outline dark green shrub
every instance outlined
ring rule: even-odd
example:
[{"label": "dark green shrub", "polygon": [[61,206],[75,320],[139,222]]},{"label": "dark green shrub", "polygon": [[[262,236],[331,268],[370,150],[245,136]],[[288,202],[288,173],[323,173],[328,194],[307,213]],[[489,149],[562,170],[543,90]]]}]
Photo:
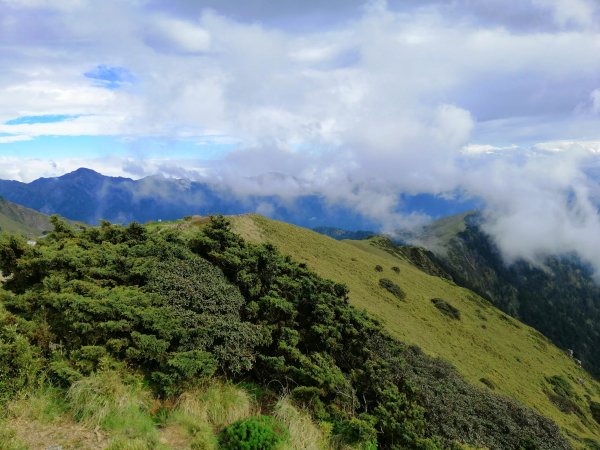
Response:
[{"label": "dark green shrub", "polygon": [[590,407],[591,412],[593,419],[600,424],[600,402],[590,401],[589,405]]},{"label": "dark green shrub", "polygon": [[407,297],[405,293],[400,287],[390,280],[385,278],[381,278],[379,282],[380,287],[384,288],[396,297],[401,300],[403,300]]},{"label": "dark green shrub", "polygon": [[586,449],[593,450],[600,450],[600,443],[592,439],[586,438],[582,440],[585,443],[586,447]]},{"label": "dark green shrub", "polygon": [[392,266],[394,267],[391,267],[392,271],[393,271],[397,274],[401,273],[400,272],[400,268],[396,266]]},{"label": "dark green shrub", "polygon": [[377,272],[381,272],[383,271],[383,267],[380,265],[376,265],[375,267],[375,271]]},{"label": "dark green shrub", "polygon": [[225,450],[268,450],[275,449],[279,443],[285,439],[286,433],[284,426],[269,416],[256,416],[236,422],[224,428],[219,435],[219,448]]},{"label": "dark green shrub", "polygon": [[348,420],[342,421],[335,424],[333,429],[333,433],[340,436],[342,442],[354,446],[360,445],[362,448],[370,443],[377,441],[377,432],[374,427],[376,420],[374,417],[363,413],[359,419],[355,417]]},{"label": "dark green shrub", "polygon": [[560,375],[555,375],[550,377],[546,377],[546,381],[552,386],[552,392],[546,390],[546,394],[559,410],[565,413],[575,413],[580,416],[584,415],[577,403],[579,398],[568,380],[564,377]]},{"label": "dark green shrub", "polygon": [[494,382],[487,378],[483,377],[478,380],[489,388],[493,390],[497,387],[496,386]]},{"label": "dark green shrub", "polygon": [[32,386],[35,382],[43,366],[40,349],[30,343],[27,337],[18,332],[15,317],[5,311],[0,304],[0,402],[13,396],[21,390]]},{"label": "dark green shrub", "polygon": [[572,387],[570,383],[566,378],[561,375],[553,375],[555,376],[547,377],[546,379],[553,389],[556,394],[566,398],[571,398],[576,396],[575,392]]},{"label": "dark green shrub", "polygon": [[433,298],[431,301],[436,308],[443,314],[455,320],[460,320],[460,311],[456,308],[443,299],[437,298]]}]

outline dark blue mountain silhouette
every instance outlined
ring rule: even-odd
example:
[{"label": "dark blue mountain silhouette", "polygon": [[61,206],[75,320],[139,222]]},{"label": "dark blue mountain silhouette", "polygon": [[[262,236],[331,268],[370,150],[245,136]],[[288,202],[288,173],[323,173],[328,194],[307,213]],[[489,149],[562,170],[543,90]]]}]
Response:
[{"label": "dark blue mountain silhouette", "polygon": [[[348,230],[367,229],[378,230],[378,224],[354,211],[350,205],[330,205],[321,195],[301,196],[292,201],[275,196],[238,196],[231,192],[202,182],[153,176],[137,180],[120,177],[108,177],[85,167],[59,177],[41,178],[28,183],[0,179],[0,195],[9,200],[47,214],[59,214],[70,219],[94,224],[103,219],[119,223],[156,221],[177,219],[187,215],[238,214],[258,211],[273,218],[311,228],[322,226],[340,227]],[[472,203],[449,200],[429,195],[401,196],[398,209],[404,212],[419,211],[435,217],[472,209]]]}]

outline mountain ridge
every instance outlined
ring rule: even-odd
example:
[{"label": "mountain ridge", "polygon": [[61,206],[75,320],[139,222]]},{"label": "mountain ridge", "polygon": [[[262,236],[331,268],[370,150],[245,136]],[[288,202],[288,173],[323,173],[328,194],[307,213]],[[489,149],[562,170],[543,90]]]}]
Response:
[{"label": "mountain ridge", "polygon": [[[128,223],[132,221],[143,223],[159,220],[174,220],[188,215],[231,214],[262,212],[274,218],[309,228],[324,226],[362,230],[376,229],[378,225],[374,220],[356,211],[352,204],[343,202],[333,203],[324,195],[316,193],[299,195],[291,199],[277,194],[247,194],[223,184],[210,181],[197,181],[153,175],[138,179],[105,176],[91,169],[81,168],[58,177],[40,178],[28,183],[12,180],[0,180],[0,194],[9,200],[48,214],[58,214],[72,220],[94,224],[103,219],[118,223]],[[469,204],[459,198],[454,200],[433,195],[415,195],[401,194],[398,200],[397,212],[418,212],[435,218],[453,211],[468,209]],[[247,178],[248,183],[257,182]]]}]

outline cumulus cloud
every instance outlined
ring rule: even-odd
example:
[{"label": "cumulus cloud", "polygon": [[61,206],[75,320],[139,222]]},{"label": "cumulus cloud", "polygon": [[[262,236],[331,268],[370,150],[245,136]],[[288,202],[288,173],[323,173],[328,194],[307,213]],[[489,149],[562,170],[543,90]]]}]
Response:
[{"label": "cumulus cloud", "polygon": [[[590,169],[600,149],[598,126],[600,104],[598,4],[587,0],[527,0],[509,7],[501,0],[414,1],[238,2],[226,0],[121,2],[0,0],[0,60],[6,63],[0,75],[0,141],[4,146],[48,136],[115,136],[131,140],[156,139],[231,142],[235,148],[214,162],[203,158],[201,145],[195,155],[164,154],[159,158],[143,158],[143,149],[129,155],[110,153],[95,159],[0,156],[0,176],[27,181],[37,176],[54,176],[84,165],[108,174],[139,177],[155,174],[202,179],[230,189],[238,195],[278,195],[288,200],[306,194],[322,194],[331,204],[342,203],[379,222],[384,230],[416,225],[428,219],[417,212],[407,216],[397,213],[400,193],[445,195],[458,191],[483,200],[488,207],[487,229],[494,235],[509,260],[520,256],[533,260],[553,252],[574,251],[600,267],[586,240],[599,231],[596,182]],[[52,122],[21,121],[20,117],[61,116],[69,119]],[[260,209],[265,212],[272,210],[267,202]]]}]

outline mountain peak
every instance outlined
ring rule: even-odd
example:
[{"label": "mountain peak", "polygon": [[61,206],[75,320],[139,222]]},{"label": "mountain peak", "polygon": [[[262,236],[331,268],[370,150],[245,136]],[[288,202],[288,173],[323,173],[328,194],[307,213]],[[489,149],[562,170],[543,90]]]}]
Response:
[{"label": "mountain peak", "polygon": [[102,177],[103,175],[91,169],[83,167],[81,167],[71,172],[65,174],[58,178],[69,178],[85,176],[88,177],[94,176],[95,177]]}]

